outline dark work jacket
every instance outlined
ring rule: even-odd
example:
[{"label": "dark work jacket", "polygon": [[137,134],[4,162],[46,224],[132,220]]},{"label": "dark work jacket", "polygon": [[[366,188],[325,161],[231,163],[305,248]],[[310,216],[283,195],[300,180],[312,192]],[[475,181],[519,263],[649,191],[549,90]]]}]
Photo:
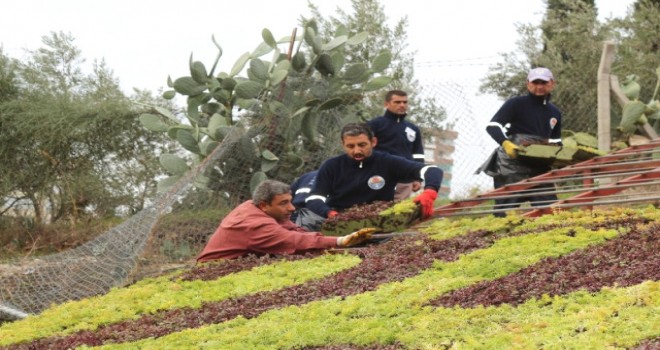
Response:
[{"label": "dark work jacket", "polygon": [[[554,144],[561,145],[561,113],[557,107],[549,101],[551,95],[537,96],[530,93],[525,96],[514,97],[505,102],[492,118],[486,129],[489,134],[497,143],[501,145],[506,140],[511,140],[514,144],[526,146],[530,144]],[[499,146],[491,155],[486,162],[479,167],[477,173],[482,171],[488,175],[506,178],[506,183],[514,183],[540,174],[550,170],[549,164],[524,162],[519,159],[509,158],[502,147]]]},{"label": "dark work jacket", "polygon": [[550,103],[550,95],[544,96],[536,96],[530,93],[528,95],[511,98],[505,102],[492,118],[486,129],[490,136],[500,145],[507,139],[516,134],[524,134],[537,136],[548,140],[549,143],[561,143],[561,126],[562,116],[560,111],[554,104]]},{"label": "dark work jacket", "polygon": [[377,145],[374,149],[424,163],[424,152],[422,136],[419,128],[411,122],[405,120],[406,114],[398,115],[386,110],[383,116],[377,117],[368,121],[369,125],[377,139]]},{"label": "dark work jacket", "polygon": [[291,184],[292,199],[292,203],[297,209],[305,207],[305,201],[310,194],[315,181],[316,175],[318,171],[314,170],[309,172],[302,175],[296,180]]},{"label": "dark work jacket", "polygon": [[435,166],[427,166],[422,163],[374,150],[371,156],[359,163],[345,154],[331,158],[325,161],[320,168],[311,195],[307,198],[306,207],[326,218],[329,210],[343,210],[357,204],[368,203],[376,201],[391,201],[394,197],[394,188],[397,183],[410,178],[417,178],[425,180],[425,188],[431,188],[437,191],[441,186],[443,174],[442,170]]}]

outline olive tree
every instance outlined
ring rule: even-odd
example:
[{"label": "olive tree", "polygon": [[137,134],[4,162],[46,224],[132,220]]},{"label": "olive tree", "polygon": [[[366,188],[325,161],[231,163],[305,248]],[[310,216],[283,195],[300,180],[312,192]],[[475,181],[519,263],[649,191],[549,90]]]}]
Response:
[{"label": "olive tree", "polygon": [[[139,210],[147,197],[153,196],[155,186],[153,178],[159,171],[153,150],[165,147],[161,136],[146,131],[139,126],[138,117],[142,109],[122,93],[110,69],[102,62],[94,62],[92,72],[87,74],[82,71],[83,59],[70,34],[54,32],[42,38],[43,46],[28,53],[28,58],[22,62],[13,60],[14,74],[11,95],[3,86],[3,98],[0,104],[2,131],[0,135],[0,177],[2,185],[3,211],[31,217],[36,224],[68,220],[75,223],[81,215],[105,216],[117,214],[117,209],[122,207],[129,212]],[[141,165],[129,169],[122,164],[135,162]],[[150,174],[143,177],[139,173]]]},{"label": "olive tree", "polygon": [[[377,0],[351,0],[350,12],[338,7],[334,16],[327,16],[321,13],[316,5],[309,1],[309,7],[312,12],[312,18],[318,22],[323,36],[330,39],[337,30],[347,30],[351,33],[367,32],[370,36],[370,40],[363,42],[347,53],[346,61],[353,63],[368,61],[385,50],[391,52],[392,62],[385,72],[392,77],[392,81],[388,84],[387,89],[400,89],[406,91],[410,94],[409,113],[412,120],[422,127],[433,128],[447,128],[452,126],[446,124],[446,112],[432,97],[424,97],[422,88],[414,74],[414,64],[415,52],[408,49],[407,38],[408,20],[405,16],[397,20],[393,25],[389,25],[384,6]],[[384,91],[380,90],[367,94],[365,104],[355,107],[363,107],[353,112],[360,115],[365,119],[370,119],[383,113]]]}]

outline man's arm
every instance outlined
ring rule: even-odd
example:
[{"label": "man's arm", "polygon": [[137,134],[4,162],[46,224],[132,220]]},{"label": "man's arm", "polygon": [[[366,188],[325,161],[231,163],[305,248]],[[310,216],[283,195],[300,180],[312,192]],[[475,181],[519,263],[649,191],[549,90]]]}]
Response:
[{"label": "man's arm", "polygon": [[549,143],[558,145],[562,145],[561,131],[562,127],[562,117],[561,112],[557,109],[556,108],[557,118],[557,123],[553,129],[550,136]]},{"label": "man's arm", "polygon": [[420,171],[420,176],[424,181],[425,185],[424,189],[432,189],[436,191],[436,192],[440,189],[443,177],[443,171],[439,167],[432,165],[424,166]]},{"label": "man's arm", "polygon": [[426,218],[432,215],[434,208],[434,202],[437,197],[437,194],[441,186],[443,177],[443,172],[439,167],[432,165],[424,166],[417,162],[398,157],[390,156],[390,167],[396,171],[398,176],[419,178],[423,180],[425,184],[423,193],[413,199],[413,200],[421,205],[422,217]]},{"label": "man's arm", "polygon": [[497,122],[492,121],[487,125],[486,130],[491,137],[496,142],[500,145],[505,141],[507,140],[507,138],[505,134],[505,127]]},{"label": "man's arm", "polygon": [[316,179],[312,188],[310,196],[305,201],[305,207],[309,209],[316,214],[326,218],[328,217],[328,212],[331,211],[331,207],[326,203],[332,188],[331,177],[329,176],[330,166],[328,166],[326,161],[321,167],[316,175]]},{"label": "man's arm", "polygon": [[304,174],[299,177],[291,186],[291,190],[293,198],[292,202],[296,208],[300,208],[305,207],[305,202],[307,198],[310,194],[316,177],[317,172],[316,170]]},{"label": "man's arm", "polygon": [[290,229],[280,224],[273,220],[272,223],[267,223],[255,229],[250,236],[247,248],[251,251],[267,254],[291,254],[302,253],[306,251],[319,249],[332,248],[337,246],[337,237],[325,236],[318,232],[300,232],[294,229]]},{"label": "man's arm", "polygon": [[414,198],[414,202],[420,203],[421,207],[422,218],[429,218],[433,213],[435,201],[442,182],[443,173],[440,168],[433,166],[426,166],[420,171],[425,183],[424,191],[418,196]]},{"label": "man's arm", "polygon": [[413,143],[412,156],[414,160],[423,163],[425,162],[424,150],[423,139],[421,131],[417,126],[413,125],[413,130],[415,130],[417,134],[417,136],[414,141]]},{"label": "man's arm", "polygon": [[506,128],[507,124],[511,123],[514,113],[513,103],[511,99],[504,103],[492,118],[490,122],[487,125],[486,130],[491,137],[499,145],[503,145],[501,144],[509,138],[506,135]]},{"label": "man's arm", "polygon": [[515,112],[513,99],[510,100],[506,101],[493,117],[487,126],[486,130],[494,141],[495,140],[504,150],[508,157],[513,158],[517,158],[517,153],[520,147],[508,139],[507,134],[507,130],[506,128],[513,118]]}]

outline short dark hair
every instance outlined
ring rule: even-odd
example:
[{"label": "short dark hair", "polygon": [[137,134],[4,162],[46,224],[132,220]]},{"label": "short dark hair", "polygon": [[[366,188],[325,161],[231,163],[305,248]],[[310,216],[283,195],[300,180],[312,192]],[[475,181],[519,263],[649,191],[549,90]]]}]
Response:
[{"label": "short dark hair", "polygon": [[255,205],[259,205],[261,203],[271,203],[275,196],[283,194],[286,194],[291,192],[290,186],[288,184],[275,180],[268,179],[264,181],[258,185],[255,189],[253,193],[252,200]]},{"label": "short dark hair", "polygon": [[344,125],[341,132],[341,138],[343,142],[345,136],[358,136],[362,134],[366,135],[370,140],[374,137],[373,132],[368,124],[364,123],[349,123]]},{"label": "short dark hair", "polygon": [[399,90],[391,90],[387,92],[385,96],[385,102],[389,102],[392,98],[394,96],[403,96],[403,97],[407,96],[407,93],[405,91]]}]

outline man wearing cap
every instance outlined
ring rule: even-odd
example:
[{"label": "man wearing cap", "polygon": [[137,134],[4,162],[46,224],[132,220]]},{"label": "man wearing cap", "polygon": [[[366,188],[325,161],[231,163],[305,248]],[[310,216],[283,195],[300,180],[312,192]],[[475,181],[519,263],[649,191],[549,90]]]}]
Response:
[{"label": "man wearing cap", "polygon": [[[529,71],[526,83],[529,93],[524,96],[513,97],[505,102],[488,123],[486,131],[500,146],[496,151],[496,159],[492,158],[479,169],[494,178],[494,188],[498,188],[542,174],[550,170],[550,165],[546,163],[530,163],[517,159],[517,153],[520,145],[527,146],[531,144],[550,144],[561,145],[561,112],[554,104],[550,103],[550,96],[555,86],[555,80],[551,71],[544,67],[538,67]],[[510,198],[499,199],[495,200],[496,209],[509,209],[515,207],[523,202],[528,201],[534,206],[547,205],[558,199],[553,192],[553,184],[542,184],[535,187],[529,196],[517,196]],[[503,212],[497,212],[495,216],[504,216]]]}]

